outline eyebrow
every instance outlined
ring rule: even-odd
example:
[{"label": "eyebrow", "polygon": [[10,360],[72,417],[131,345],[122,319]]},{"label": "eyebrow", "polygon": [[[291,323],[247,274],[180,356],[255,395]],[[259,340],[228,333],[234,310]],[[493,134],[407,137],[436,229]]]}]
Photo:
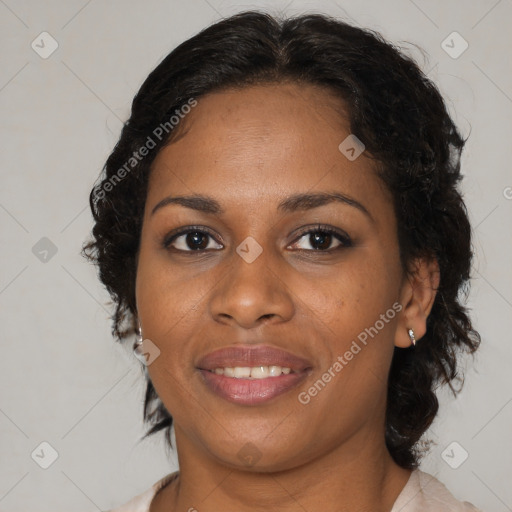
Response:
[{"label": "eyebrow", "polygon": [[[365,206],[356,200],[346,195],[339,192],[318,192],[316,193],[303,193],[291,195],[280,202],[277,208],[278,212],[287,213],[292,213],[298,211],[303,211],[319,207],[333,202],[337,202],[354,207],[362,212],[373,222],[376,222]],[[168,205],[176,204],[208,214],[217,215],[225,214],[225,212],[218,201],[211,197],[203,195],[190,195],[188,196],[168,196],[155,205],[151,213],[152,216],[160,209]]]}]

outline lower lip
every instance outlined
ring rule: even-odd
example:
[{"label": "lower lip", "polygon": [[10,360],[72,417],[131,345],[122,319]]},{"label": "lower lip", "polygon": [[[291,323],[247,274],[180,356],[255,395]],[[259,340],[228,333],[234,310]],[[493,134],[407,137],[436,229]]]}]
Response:
[{"label": "lower lip", "polygon": [[283,374],[279,376],[260,379],[234,378],[216,374],[210,371],[201,369],[200,371],[206,384],[210,390],[219,396],[231,402],[243,405],[254,405],[266,402],[290,390],[298,385],[307,375],[307,371],[296,373]]}]

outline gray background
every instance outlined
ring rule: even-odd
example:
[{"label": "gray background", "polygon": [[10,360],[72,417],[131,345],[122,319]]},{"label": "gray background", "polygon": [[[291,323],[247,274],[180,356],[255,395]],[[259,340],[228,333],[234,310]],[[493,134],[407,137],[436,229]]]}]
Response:
[{"label": "gray background", "polygon": [[[512,6],[511,0],[449,1],[396,0],[232,3],[219,0],[162,1],[78,0],[30,1],[0,0],[0,33],[3,58],[0,68],[1,160],[2,185],[0,191],[1,248],[0,309],[2,352],[0,359],[0,511],[54,511],[82,512],[108,509],[149,488],[158,479],[176,468],[176,457],[168,463],[161,435],[138,444],[144,431],[141,418],[144,384],[138,361],[126,350],[114,344],[110,335],[109,298],[97,279],[94,267],[79,256],[80,247],[93,225],[86,198],[128,115],[131,100],[149,71],[176,45],[214,21],[247,8],[269,8],[272,13],[325,12],[376,30],[411,53],[439,86],[464,136],[471,133],[464,156],[464,190],[475,231],[475,270],[469,302],[484,342],[473,362],[469,357],[464,390],[456,400],[442,391],[440,415],[427,435],[437,443],[421,467],[436,476],[460,499],[468,500],[487,512],[512,510],[512,366],[512,297],[511,240],[512,178],[510,170],[512,75],[509,61]],[[50,50],[51,41],[40,33],[46,31],[59,43],[56,51],[44,60],[30,45],[32,41]],[[48,442],[59,456],[46,470],[41,467],[52,451],[39,443]],[[470,46],[456,58],[464,42],[457,36],[442,43],[455,30]],[[464,449],[470,456],[456,469],[451,468],[464,458]],[[411,43],[415,43],[426,50],[425,56]]]}]

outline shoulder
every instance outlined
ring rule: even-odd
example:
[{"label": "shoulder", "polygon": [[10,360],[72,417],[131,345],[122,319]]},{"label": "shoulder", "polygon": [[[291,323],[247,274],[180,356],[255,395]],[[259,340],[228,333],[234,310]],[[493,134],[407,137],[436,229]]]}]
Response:
[{"label": "shoulder", "polygon": [[412,472],[409,480],[395,502],[392,512],[482,512],[469,502],[465,501],[458,501],[448,489],[436,478],[432,475],[417,469]]},{"label": "shoulder", "polygon": [[149,512],[151,503],[157,492],[174,478],[179,472],[175,472],[167,475],[158,481],[145,491],[135,496],[125,503],[120,506],[104,512]]}]

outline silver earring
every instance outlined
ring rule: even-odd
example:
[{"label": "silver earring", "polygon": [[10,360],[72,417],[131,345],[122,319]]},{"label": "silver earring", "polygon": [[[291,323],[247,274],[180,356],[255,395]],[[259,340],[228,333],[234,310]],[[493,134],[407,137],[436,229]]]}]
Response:
[{"label": "silver earring", "polygon": [[412,344],[414,347],[416,344],[416,340],[413,329],[409,328],[408,330],[408,334]]},{"label": "silver earring", "polygon": [[[141,326],[138,320],[138,326],[136,330],[136,339],[133,345],[133,351],[136,358],[143,362],[145,359],[143,353],[143,339]],[[146,378],[148,378],[148,373],[147,366],[145,363],[143,366]]]},{"label": "silver earring", "polygon": [[138,325],[136,332],[136,340],[133,345],[133,351],[137,353],[142,345],[143,343],[143,339],[140,322],[139,320]]}]

